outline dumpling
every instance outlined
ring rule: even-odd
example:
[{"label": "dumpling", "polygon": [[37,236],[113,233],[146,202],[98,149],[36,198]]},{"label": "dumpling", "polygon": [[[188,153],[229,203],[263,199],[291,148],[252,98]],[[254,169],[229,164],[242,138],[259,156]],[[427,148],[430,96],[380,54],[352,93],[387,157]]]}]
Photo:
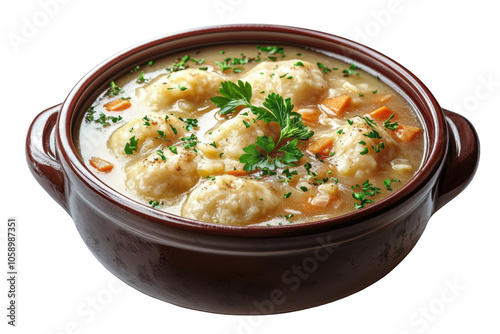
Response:
[{"label": "dumpling", "polygon": [[126,169],[126,185],[128,189],[142,196],[156,200],[161,199],[166,199],[182,193],[193,187],[199,181],[199,175],[197,171],[197,154],[193,151],[182,148],[178,148],[177,155],[168,149],[161,150],[165,160],[156,152],[143,159]]},{"label": "dumpling", "polygon": [[237,177],[229,175],[222,175],[209,180],[204,181],[194,188],[183,205],[181,212],[182,216],[207,222],[212,222],[228,225],[246,225],[255,223],[267,219],[271,210],[278,206],[280,202],[280,198],[276,195],[275,190],[267,183]]},{"label": "dumpling", "polygon": [[212,72],[195,69],[188,69],[179,71],[163,77],[145,88],[145,99],[147,104],[151,106],[155,106],[160,109],[170,109],[177,101],[182,100],[195,105],[207,101],[212,97],[218,94],[218,90],[223,79],[219,74]]},{"label": "dumpling", "polygon": [[[353,176],[367,178],[385,167],[390,167],[390,161],[395,158],[398,145],[391,135],[384,129],[377,125],[370,126],[362,117],[355,117],[351,119],[352,123],[341,127],[334,132],[333,136],[334,138],[332,151],[336,153],[327,161],[332,165],[335,166],[339,173],[345,176]],[[376,135],[375,132],[378,133],[381,139]]]},{"label": "dumpling", "polygon": [[209,150],[213,151],[212,157],[218,156],[223,152],[223,158],[229,158],[238,160],[240,156],[244,153],[243,149],[256,141],[257,137],[262,136],[271,136],[275,142],[279,139],[280,129],[278,124],[274,123],[266,123],[262,120],[256,120],[257,117],[248,109],[243,109],[238,115],[224,122],[219,126],[205,135],[206,142],[214,143],[215,149],[208,147],[202,149],[207,156],[211,156]]},{"label": "dumpling", "polygon": [[[124,149],[132,136],[138,141],[137,146],[137,153],[151,151],[162,146],[175,144],[186,132],[184,123],[176,117],[170,114],[148,114],[132,120],[128,122],[113,133],[108,140],[108,146],[117,156],[126,154]],[[162,131],[164,135],[163,138],[158,131]]]},{"label": "dumpling", "polygon": [[[302,60],[294,59],[290,60],[273,62],[263,62],[251,69],[247,74],[242,77],[241,81],[247,81],[252,85],[254,99],[260,100],[264,100],[270,92],[274,92],[286,98],[291,98],[293,105],[315,104],[321,96],[328,92],[329,85],[323,74],[316,66],[309,62]],[[297,65],[299,62],[302,66]]]}]

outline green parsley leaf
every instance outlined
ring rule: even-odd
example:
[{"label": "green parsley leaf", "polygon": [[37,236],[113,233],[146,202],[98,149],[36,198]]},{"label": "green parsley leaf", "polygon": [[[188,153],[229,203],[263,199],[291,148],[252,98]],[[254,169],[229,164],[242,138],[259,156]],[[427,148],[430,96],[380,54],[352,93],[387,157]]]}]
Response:
[{"label": "green parsley leaf", "polygon": [[157,209],[161,208],[161,207],[163,203],[160,202],[155,200],[150,200],[149,203],[153,208]]},{"label": "green parsley leaf", "polygon": [[250,100],[252,96],[252,90],[251,85],[247,82],[243,83],[240,79],[237,84],[229,81],[222,82],[219,91],[222,96],[215,96],[210,99],[217,107],[221,108],[218,114],[224,115],[233,112],[236,107],[243,105],[247,107],[251,105]]},{"label": "green parsley leaf", "polygon": [[394,117],[394,113],[392,113],[390,117],[385,121],[383,123],[384,127],[390,130],[395,130],[399,127],[399,123],[397,122],[395,122],[391,123],[390,120]]},{"label": "green parsley leaf", "polygon": [[380,192],[380,188],[373,186],[374,185],[368,181],[370,180],[366,180],[362,185],[358,185],[351,187],[354,190],[358,189],[356,188],[361,188],[361,191],[352,193],[352,197],[357,201],[359,201],[355,203],[355,209],[359,209],[365,207],[367,203],[368,204],[376,202],[372,200],[367,198],[367,196],[373,197],[374,196]]},{"label": "green parsley leaf", "polygon": [[131,155],[135,152],[133,151],[137,152],[137,147],[139,140],[137,139],[136,141],[135,136],[134,136],[130,138],[128,143],[126,143],[124,150],[127,155]]},{"label": "green parsley leaf", "polygon": [[123,92],[123,89],[119,87],[119,86],[114,83],[114,81],[111,81],[110,84],[110,90],[108,94],[108,96],[115,96]]},{"label": "green parsley leaf", "polygon": [[391,182],[401,182],[400,180],[392,179],[385,179],[384,182],[384,184],[387,190],[394,190],[391,187]]},{"label": "green parsley leaf", "polygon": [[177,147],[178,146],[167,146],[170,151],[175,154],[178,154]]},{"label": "green parsley leaf", "polygon": [[162,161],[166,161],[166,156],[165,158],[164,151],[162,150],[157,150],[156,153],[161,157]]}]

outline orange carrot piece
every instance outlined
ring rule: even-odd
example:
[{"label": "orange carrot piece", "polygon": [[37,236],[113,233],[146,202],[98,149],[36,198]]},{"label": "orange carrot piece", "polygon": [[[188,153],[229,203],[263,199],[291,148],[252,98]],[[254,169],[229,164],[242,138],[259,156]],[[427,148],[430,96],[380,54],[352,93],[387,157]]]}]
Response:
[{"label": "orange carrot piece", "polygon": [[397,129],[394,130],[394,133],[398,140],[405,143],[409,142],[415,139],[420,132],[423,130],[417,127],[399,124]]},{"label": "orange carrot piece", "polygon": [[339,96],[332,98],[328,98],[322,101],[321,103],[336,114],[339,115],[343,113],[349,106],[352,100],[350,96],[346,95],[341,95],[343,96]]},{"label": "orange carrot piece", "polygon": [[302,116],[302,118],[303,122],[312,123],[317,123],[320,115],[321,115],[321,112],[317,111],[305,112],[298,111]]},{"label": "orange carrot piece", "polygon": [[325,137],[320,137],[314,141],[309,145],[308,149],[311,153],[315,155],[318,154],[321,156],[328,156],[333,146],[333,138]]},{"label": "orange carrot piece", "polygon": [[368,116],[374,120],[379,121],[385,121],[389,119],[389,118],[393,113],[394,112],[385,106],[382,106],[369,114]]},{"label": "orange carrot piece", "polygon": [[110,172],[113,169],[114,165],[107,161],[103,159],[96,157],[92,157],[89,161],[90,165],[95,168],[99,171],[106,173]]},{"label": "orange carrot piece", "polygon": [[132,106],[131,102],[127,99],[116,99],[118,100],[114,100],[104,105],[104,109],[105,108],[109,111],[114,111],[114,112],[126,110]]},{"label": "orange carrot piece", "polygon": [[245,171],[240,169],[230,170],[226,171],[226,175],[227,174],[234,176],[244,176],[248,175],[248,172]]}]

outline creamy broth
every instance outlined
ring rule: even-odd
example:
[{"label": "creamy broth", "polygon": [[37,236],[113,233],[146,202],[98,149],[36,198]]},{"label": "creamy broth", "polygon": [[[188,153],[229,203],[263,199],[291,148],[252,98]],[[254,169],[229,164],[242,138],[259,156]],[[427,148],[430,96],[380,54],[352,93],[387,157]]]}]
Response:
[{"label": "creamy broth", "polygon": [[[411,179],[420,166],[425,146],[423,127],[411,105],[399,94],[380,79],[365,72],[362,67],[308,50],[287,46],[280,47],[248,45],[227,45],[193,50],[143,64],[131,69],[130,73],[112,82],[87,111],[75,139],[83,161],[94,174],[106,184],[136,201],[172,213],[212,223],[235,225],[280,225],[322,220],[362,209],[394,193]],[[249,82],[253,92],[251,102],[253,106],[260,107],[271,92],[292,100],[293,110],[301,115],[303,124],[314,133],[309,139],[297,139],[297,147],[303,155],[298,162],[266,172],[261,169],[246,171],[240,157],[263,135],[277,143],[281,133],[279,124],[258,119],[250,108],[242,106],[225,115],[219,115],[220,109],[209,99],[220,95],[221,82]],[[288,138],[269,154],[270,158],[284,155],[276,150],[294,139]]]}]

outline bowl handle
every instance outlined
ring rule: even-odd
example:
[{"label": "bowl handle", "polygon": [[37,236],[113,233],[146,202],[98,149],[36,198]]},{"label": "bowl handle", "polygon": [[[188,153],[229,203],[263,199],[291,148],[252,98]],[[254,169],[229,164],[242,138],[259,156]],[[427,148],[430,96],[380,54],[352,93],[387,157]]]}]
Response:
[{"label": "bowl handle", "polygon": [[26,143],[26,156],[30,170],[37,181],[66,211],[68,211],[65,192],[65,177],[60,163],[54,151],[56,143],[54,130],[57,122],[57,118],[62,105],[63,104],[59,104],[40,113],[33,121],[28,131]]},{"label": "bowl handle", "polygon": [[469,183],[472,179],[476,171],[479,162],[480,146],[478,135],[472,124],[464,117],[456,113],[443,109],[446,118],[449,136],[448,151],[440,180],[438,185],[434,211],[438,210],[460,193]]}]

